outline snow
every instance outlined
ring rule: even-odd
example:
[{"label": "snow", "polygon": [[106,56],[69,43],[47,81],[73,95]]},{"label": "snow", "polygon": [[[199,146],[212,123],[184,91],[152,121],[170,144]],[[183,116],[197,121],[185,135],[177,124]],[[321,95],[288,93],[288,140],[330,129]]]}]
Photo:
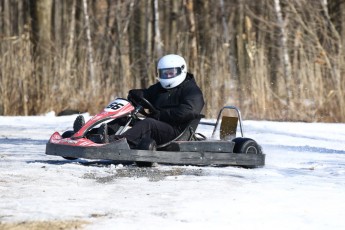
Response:
[{"label": "snow", "polygon": [[[0,117],[0,223],[15,223],[29,221],[82,220],[87,222],[81,228],[86,229],[211,229],[345,229],[345,222],[343,215],[345,208],[345,124],[307,123],[256,121],[244,121],[244,136],[255,139],[263,148],[266,155],[266,164],[263,168],[249,169],[234,167],[209,167],[158,165],[152,168],[140,169],[132,165],[117,165],[110,161],[98,160],[84,160],[68,161],[58,157],[45,155],[45,145],[51,134],[55,131],[61,132],[70,129],[76,116],[55,117],[54,112],[43,116],[17,117]],[[212,132],[212,127],[200,125],[197,131],[210,136]]]}]

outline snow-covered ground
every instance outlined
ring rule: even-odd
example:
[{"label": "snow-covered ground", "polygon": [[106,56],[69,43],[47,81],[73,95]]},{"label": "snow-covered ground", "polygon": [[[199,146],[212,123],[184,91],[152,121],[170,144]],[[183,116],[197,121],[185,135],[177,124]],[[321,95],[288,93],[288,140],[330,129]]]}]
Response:
[{"label": "snow-covered ground", "polygon": [[[77,221],[83,224],[73,226],[84,229],[265,229],[345,229],[345,124],[299,123],[256,121],[244,121],[245,136],[253,138],[262,145],[266,156],[266,164],[264,168],[250,169],[231,167],[208,167],[159,165],[152,168],[140,169],[131,165],[116,165],[109,161],[95,160],[68,161],[58,157],[45,155],[45,144],[53,132],[70,129],[76,116],[56,117],[52,114],[43,116],[19,117],[0,117],[0,228],[11,229],[17,224],[23,227],[36,226],[31,223],[44,223],[51,227],[50,223],[60,223],[60,229],[71,227],[60,222]],[[198,131],[210,136],[212,128],[208,126],[199,126]]]}]

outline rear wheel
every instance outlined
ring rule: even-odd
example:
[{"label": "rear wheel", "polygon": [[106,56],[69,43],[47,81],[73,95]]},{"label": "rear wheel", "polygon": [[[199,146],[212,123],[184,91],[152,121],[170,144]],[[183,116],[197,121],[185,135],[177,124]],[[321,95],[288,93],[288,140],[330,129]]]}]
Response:
[{"label": "rear wheel", "polygon": [[236,138],[232,140],[235,144],[233,151],[234,153],[238,153],[255,154],[262,154],[262,152],[261,148],[257,143],[257,142],[252,139],[248,138]]},{"label": "rear wheel", "polygon": [[[67,130],[69,131],[65,131],[62,135],[62,138],[68,138],[74,135],[74,131],[71,130]],[[79,158],[67,157],[62,156],[64,159],[69,160],[75,160]]]}]

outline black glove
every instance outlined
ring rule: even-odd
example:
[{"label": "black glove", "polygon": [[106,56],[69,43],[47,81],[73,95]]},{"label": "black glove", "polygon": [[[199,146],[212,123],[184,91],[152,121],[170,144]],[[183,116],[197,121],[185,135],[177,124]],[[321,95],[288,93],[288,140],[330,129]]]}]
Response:
[{"label": "black glove", "polygon": [[144,91],[141,89],[132,89],[131,91],[130,89],[127,97],[128,100],[130,100],[130,98],[134,98],[132,99],[137,100],[139,98],[143,98],[144,96]]}]

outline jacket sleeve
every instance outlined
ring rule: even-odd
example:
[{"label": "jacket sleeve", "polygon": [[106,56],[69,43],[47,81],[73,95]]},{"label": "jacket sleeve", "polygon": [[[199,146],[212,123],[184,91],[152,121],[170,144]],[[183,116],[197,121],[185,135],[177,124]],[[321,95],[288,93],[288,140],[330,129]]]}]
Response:
[{"label": "jacket sleeve", "polygon": [[129,101],[132,97],[137,98],[144,97],[144,89],[133,89],[129,90],[127,98]]},{"label": "jacket sleeve", "polygon": [[179,96],[179,104],[175,107],[168,108],[164,108],[160,110],[160,115],[159,120],[172,124],[172,123],[177,125],[186,123],[197,117],[201,112],[204,106],[204,102],[203,95],[200,89],[195,85],[190,85],[193,87],[185,87]]}]

